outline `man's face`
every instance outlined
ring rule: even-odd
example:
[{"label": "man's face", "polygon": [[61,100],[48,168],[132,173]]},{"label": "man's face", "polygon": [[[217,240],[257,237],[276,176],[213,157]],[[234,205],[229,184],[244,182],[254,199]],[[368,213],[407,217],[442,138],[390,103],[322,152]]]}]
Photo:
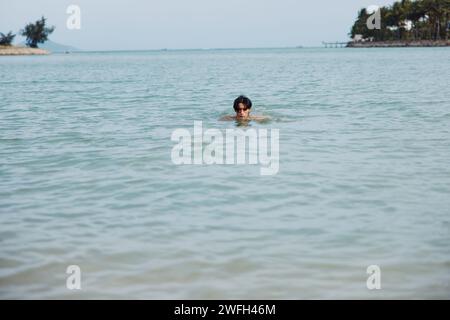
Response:
[{"label": "man's face", "polygon": [[245,119],[249,117],[250,109],[251,108],[247,108],[247,107],[245,104],[241,103],[239,103],[235,110],[236,112],[236,117],[240,119]]}]

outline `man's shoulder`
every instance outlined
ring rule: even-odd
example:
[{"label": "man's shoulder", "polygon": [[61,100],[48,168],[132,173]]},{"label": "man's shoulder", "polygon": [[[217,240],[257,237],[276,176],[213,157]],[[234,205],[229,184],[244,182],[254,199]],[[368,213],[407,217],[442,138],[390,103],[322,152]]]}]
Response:
[{"label": "man's shoulder", "polygon": [[270,120],[270,117],[269,116],[257,115],[254,115],[250,116],[251,121],[252,120],[259,121],[265,121]]},{"label": "man's shoulder", "polygon": [[234,120],[237,118],[234,116],[230,115],[226,115],[224,116],[223,116],[218,120],[223,121],[229,121]]}]

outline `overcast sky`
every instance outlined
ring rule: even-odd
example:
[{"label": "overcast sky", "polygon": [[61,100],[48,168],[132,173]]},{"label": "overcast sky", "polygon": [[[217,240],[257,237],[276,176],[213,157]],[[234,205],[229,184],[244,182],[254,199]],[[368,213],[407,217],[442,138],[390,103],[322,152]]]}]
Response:
[{"label": "overcast sky", "polygon": [[[205,48],[280,47],[303,45],[304,46],[320,46],[322,41],[346,41],[352,24],[360,8],[370,5],[380,5],[393,4],[393,0],[266,0],[68,0],[0,0],[0,32],[6,33],[11,30],[16,33],[27,23],[38,19],[42,15],[48,18],[48,23],[56,26],[56,31],[49,37],[53,41],[86,50],[109,50]],[[81,30],[70,30],[65,26],[69,16],[66,12],[67,7],[73,3],[81,8]],[[20,36],[16,36],[16,43],[25,40]]]}]

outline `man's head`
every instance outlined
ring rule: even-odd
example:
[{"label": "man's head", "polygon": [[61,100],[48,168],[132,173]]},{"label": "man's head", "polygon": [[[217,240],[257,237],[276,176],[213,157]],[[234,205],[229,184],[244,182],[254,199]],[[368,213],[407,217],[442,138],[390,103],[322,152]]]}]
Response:
[{"label": "man's head", "polygon": [[245,96],[241,95],[242,96],[237,97],[234,102],[233,107],[236,113],[236,117],[239,119],[245,119],[249,117],[251,106],[252,108],[252,103],[250,99]]}]

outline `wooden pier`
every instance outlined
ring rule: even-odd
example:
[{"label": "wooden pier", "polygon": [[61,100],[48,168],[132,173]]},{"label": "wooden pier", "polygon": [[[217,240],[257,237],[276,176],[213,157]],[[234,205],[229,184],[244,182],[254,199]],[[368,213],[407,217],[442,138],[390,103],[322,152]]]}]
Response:
[{"label": "wooden pier", "polygon": [[326,48],[342,48],[347,46],[348,42],[341,42],[335,41],[337,42],[322,42],[322,43],[325,47]]}]

